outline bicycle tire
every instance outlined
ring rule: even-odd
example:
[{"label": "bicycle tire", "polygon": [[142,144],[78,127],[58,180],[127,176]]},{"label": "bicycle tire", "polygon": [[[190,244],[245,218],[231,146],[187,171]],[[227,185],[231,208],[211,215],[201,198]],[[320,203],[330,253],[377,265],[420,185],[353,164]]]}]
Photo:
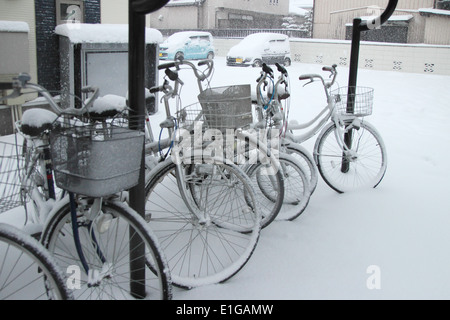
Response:
[{"label": "bicycle tire", "polygon": [[29,235],[10,225],[0,223],[0,300],[30,300],[39,299],[62,300],[69,300],[73,298],[71,292],[67,289],[64,274],[48,251],[39,242]]},{"label": "bicycle tire", "polygon": [[[81,245],[83,249],[83,253],[91,270],[90,275],[81,270],[79,285],[73,292],[76,299],[88,300],[105,299],[117,299],[121,300],[144,299],[167,300],[172,298],[170,276],[164,254],[160,250],[157,239],[142,217],[122,202],[105,199],[102,204],[101,209],[94,217],[90,218],[79,209],[77,220]],[[42,234],[42,241],[62,267],[75,266],[84,270],[76,251],[73,236],[70,204],[66,196],[61,202],[59,208],[55,208]],[[145,259],[139,260],[140,256],[133,258],[133,266],[130,260],[130,247],[133,251],[141,249],[140,254],[145,255]],[[138,279],[131,279],[131,272],[143,272],[137,275]],[[131,292],[131,283],[139,288]],[[134,261],[140,261],[139,265],[134,265]],[[131,244],[132,241],[138,241],[137,245]],[[145,247],[138,246],[145,243]],[[105,261],[101,262],[103,256]],[[145,282],[145,286],[140,284]]]},{"label": "bicycle tire", "polygon": [[[371,124],[366,121],[361,121],[357,128],[352,128],[353,140],[351,148],[353,155],[346,157],[350,164],[350,170],[346,173],[341,172],[341,167],[343,156],[343,152],[336,139],[336,125],[332,122],[325,127],[317,138],[314,149],[314,155],[318,168],[320,174],[326,183],[334,190],[339,193],[347,192],[356,189],[366,187],[377,187],[383,178],[387,168],[387,154],[385,145],[381,136],[378,132]],[[346,121],[344,125],[351,125],[351,121]]]},{"label": "bicycle tire", "polygon": [[269,166],[261,162],[257,162],[259,163],[247,166],[245,172],[253,182],[258,204],[262,215],[261,227],[265,228],[274,221],[279,214],[282,207],[285,196],[285,189],[282,171],[278,168],[275,173],[265,167]]},{"label": "bicycle tire", "polygon": [[297,159],[301,164],[304,171],[309,181],[309,183],[311,194],[313,194],[316,188],[318,183],[318,179],[319,175],[317,167],[313,157],[303,146],[297,143],[290,141],[283,141],[282,148],[283,151]]},{"label": "bicycle tire", "polygon": [[[260,223],[261,217],[256,208],[254,191],[249,179],[239,167],[231,163],[226,163],[222,160],[208,161],[211,171],[205,176],[190,177],[181,183],[177,177],[177,165],[173,162],[172,158],[168,158],[153,169],[146,184],[146,219],[152,227],[167,257],[172,277],[173,284],[183,288],[192,288],[204,285],[221,283],[229,279],[239,272],[249,260],[257,244],[261,227]],[[202,192],[208,199],[202,199],[201,207],[203,211],[194,214],[189,208],[193,208],[200,197],[196,192]],[[207,211],[208,221],[202,223],[197,215]],[[188,185],[198,183],[195,189]],[[180,188],[186,188],[187,192],[180,191]],[[194,205],[184,203],[191,200]],[[201,165],[195,164],[201,170]],[[219,173],[215,176],[214,170]]]},{"label": "bicycle tire", "polygon": [[[275,216],[275,220],[283,220],[292,221],[301,215],[306,208],[309,202],[311,194],[309,185],[309,181],[301,165],[298,160],[290,155],[283,153],[279,153],[278,160],[280,164],[279,172],[281,175],[283,180],[284,190],[281,206],[277,215]],[[268,190],[264,190],[268,184],[257,183],[262,191],[267,197],[269,193]]]}]

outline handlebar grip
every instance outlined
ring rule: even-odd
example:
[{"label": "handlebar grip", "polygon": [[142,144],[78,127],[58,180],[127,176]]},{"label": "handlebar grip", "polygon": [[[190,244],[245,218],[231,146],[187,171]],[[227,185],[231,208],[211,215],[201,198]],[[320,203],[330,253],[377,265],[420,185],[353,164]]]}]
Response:
[{"label": "handlebar grip", "polygon": [[324,66],[322,69],[323,71],[334,72],[337,66],[338,65],[334,64],[331,66]]},{"label": "handlebar grip", "polygon": [[268,66],[266,65],[268,64],[263,63],[263,64],[262,68],[265,73],[273,74],[273,70]]},{"label": "handlebar grip", "polygon": [[208,64],[209,64],[209,60],[203,60],[199,62],[198,61],[198,66],[202,66]]},{"label": "handlebar grip", "polygon": [[277,66],[277,70],[285,75],[287,75],[287,70],[282,66],[278,63],[274,64]]},{"label": "handlebar grip", "polygon": [[158,70],[166,69],[169,68],[177,66],[176,62],[170,62],[172,63],[168,63],[162,64],[158,66]]},{"label": "handlebar grip", "polygon": [[308,79],[312,80],[314,77],[315,76],[308,74],[304,74],[306,75],[301,75],[299,78],[299,80],[310,80]]},{"label": "handlebar grip", "polygon": [[83,93],[95,92],[97,89],[96,87],[90,86],[84,86],[81,90],[82,94]]},{"label": "handlebar grip", "polygon": [[151,87],[149,90],[149,92],[153,94],[157,92],[162,91],[162,86],[158,87]]},{"label": "handlebar grip", "polygon": [[169,78],[170,80],[174,81],[178,80],[178,72],[170,70],[168,67],[165,71],[165,73]]}]

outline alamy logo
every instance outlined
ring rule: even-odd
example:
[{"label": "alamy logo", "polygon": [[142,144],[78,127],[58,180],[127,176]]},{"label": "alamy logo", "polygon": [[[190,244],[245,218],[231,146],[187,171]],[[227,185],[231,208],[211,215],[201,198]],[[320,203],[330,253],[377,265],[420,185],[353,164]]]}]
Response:
[{"label": "alamy logo", "polygon": [[367,268],[366,272],[370,275],[367,279],[366,281],[366,285],[369,290],[375,290],[373,289],[380,290],[381,288],[381,268],[376,265],[372,265]]}]

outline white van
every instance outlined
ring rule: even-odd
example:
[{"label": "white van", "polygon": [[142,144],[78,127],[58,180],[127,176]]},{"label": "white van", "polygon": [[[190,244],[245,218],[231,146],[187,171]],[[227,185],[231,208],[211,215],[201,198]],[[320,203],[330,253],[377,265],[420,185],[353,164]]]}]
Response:
[{"label": "white van", "polygon": [[291,65],[290,45],[288,36],[282,34],[272,33],[255,33],[257,34],[252,34],[243,39],[240,43],[229,50],[226,60],[228,66],[247,66],[260,67],[263,63],[272,64],[278,63],[287,66]]}]

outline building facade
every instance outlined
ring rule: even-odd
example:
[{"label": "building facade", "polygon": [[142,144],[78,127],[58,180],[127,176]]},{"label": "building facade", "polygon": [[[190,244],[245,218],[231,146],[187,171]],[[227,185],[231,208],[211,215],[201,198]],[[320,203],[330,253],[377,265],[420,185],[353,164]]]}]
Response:
[{"label": "building facade", "polygon": [[283,18],[289,14],[289,0],[171,0],[165,7],[154,13],[150,14],[150,27],[158,29],[218,29],[281,28],[283,22]]},{"label": "building facade", "polygon": [[[437,44],[450,45],[450,11],[445,10],[446,6],[441,4],[450,1],[424,0],[399,0],[396,10],[390,20],[382,27],[383,31],[372,32],[361,35],[363,40],[374,41],[385,41],[386,37],[386,33],[393,34],[392,42]],[[351,26],[354,18],[372,16],[381,14],[388,3],[388,0],[336,0],[332,1],[326,0],[314,0],[314,13],[313,38],[324,39],[348,39],[351,34]]]}]

